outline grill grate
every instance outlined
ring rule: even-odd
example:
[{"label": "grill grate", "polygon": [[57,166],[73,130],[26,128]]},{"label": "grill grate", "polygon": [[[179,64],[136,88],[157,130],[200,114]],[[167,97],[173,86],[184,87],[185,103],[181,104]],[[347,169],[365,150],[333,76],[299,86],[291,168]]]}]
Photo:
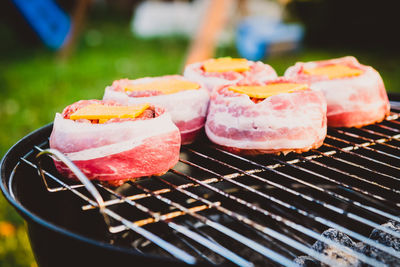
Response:
[{"label": "grill grate", "polygon": [[[188,263],[203,262],[217,265],[228,261],[242,266],[273,265],[297,266],[293,259],[301,255],[308,255],[319,261],[329,265],[338,265],[344,256],[348,262],[361,262],[380,267],[387,263],[383,257],[375,257],[362,251],[361,246],[370,246],[385,253],[400,263],[400,252],[369,237],[372,230],[376,229],[400,240],[400,231],[381,225],[390,220],[399,223],[400,189],[400,106],[398,102],[392,102],[392,114],[383,122],[357,129],[329,129],[323,147],[301,154],[289,154],[285,156],[266,155],[254,157],[238,156],[207,143],[183,146],[179,163],[165,175],[128,183],[118,188],[111,188],[96,182],[94,184],[104,202],[99,202],[87,192],[84,184],[72,182],[59,176],[50,162],[43,167],[43,180],[48,191],[54,193],[69,191],[84,200],[83,212],[100,208],[108,222],[110,233],[130,242],[133,248],[144,253],[155,253],[176,258]],[[320,233],[332,227],[358,243],[357,247],[349,246]],[[39,170],[33,156],[48,148],[48,141],[37,146],[20,160],[24,163]],[[315,248],[316,241],[335,248],[336,258]]]}]

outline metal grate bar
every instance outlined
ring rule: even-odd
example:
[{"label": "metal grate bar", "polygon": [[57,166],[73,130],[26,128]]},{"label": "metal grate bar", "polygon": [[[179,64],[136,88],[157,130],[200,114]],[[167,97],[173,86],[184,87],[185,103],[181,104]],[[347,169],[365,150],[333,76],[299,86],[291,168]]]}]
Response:
[{"label": "metal grate bar", "polygon": [[378,124],[375,126],[379,126],[377,127],[382,128],[396,133],[400,133],[400,130],[395,128],[390,127],[382,124]]},{"label": "metal grate bar", "polygon": [[[365,156],[361,154],[356,153],[352,151],[349,151],[345,149],[340,148],[336,146],[325,143],[324,142],[324,146],[325,146],[338,150],[343,153],[347,154],[351,154],[353,156],[367,160],[384,166],[398,170],[400,170],[400,167],[397,167],[381,161],[374,159],[370,157]],[[370,147],[365,147],[362,145],[356,145],[353,147],[361,148],[370,149]],[[396,180],[400,180],[400,179],[396,178]],[[367,144],[370,145],[370,143]],[[373,150],[372,150],[372,151],[376,152]],[[339,139],[338,137],[337,139]]]},{"label": "metal grate bar", "polygon": [[[274,183],[256,175],[252,174],[246,174],[246,172],[236,167],[226,163],[217,160],[212,158],[213,159],[224,165],[236,170],[256,179],[264,182],[277,187],[284,190],[289,193],[293,194],[313,203],[320,205],[345,216],[370,226],[371,227],[378,229],[400,238],[400,234],[390,229],[384,227],[370,220],[361,217],[329,204],[323,201],[318,200],[291,189],[279,184]],[[280,176],[288,178],[292,180],[298,181],[299,179],[284,173],[278,171],[273,169],[269,169],[262,165],[237,155],[218,148],[214,148],[217,150],[231,156],[242,160],[265,169],[266,170],[279,174]],[[189,150],[199,155],[202,153],[189,149]],[[208,158],[212,157],[206,155],[202,155]]]},{"label": "metal grate bar", "polygon": [[[55,192],[70,190],[70,188],[73,189],[81,188],[85,186],[82,184],[77,184],[71,185],[68,187],[61,186],[59,187],[50,187],[45,179],[44,180],[45,186],[47,191],[53,193],[57,193]],[[24,158],[20,158],[22,161],[30,165],[31,166],[35,167],[35,165],[29,161]],[[52,175],[49,173],[45,170],[43,170],[46,175]],[[96,207],[94,206],[93,206],[94,208]]]},{"label": "metal grate bar", "polygon": [[[226,180],[229,182],[242,186],[246,189],[263,197],[278,204],[318,222],[329,227],[335,228],[342,232],[347,234],[365,243],[375,247],[392,255],[400,258],[400,253],[395,252],[387,247],[380,244],[375,241],[365,237],[355,232],[345,228],[329,220],[313,214],[287,203],[268,195],[264,193],[242,185],[236,181],[232,180]],[[336,212],[344,215],[350,218],[348,212],[318,200],[316,200],[311,197],[302,194],[296,191],[286,188],[285,191],[301,196],[306,200],[314,202],[323,206]],[[214,175],[221,177],[222,176],[213,171],[209,170],[191,162],[185,161],[185,163],[189,164],[194,167],[196,167],[209,172]],[[265,182],[273,186],[275,183],[264,179],[253,174],[246,174],[249,176]],[[186,148],[188,150],[194,153],[207,158],[212,158],[208,156],[196,151]],[[239,156],[223,150],[220,151],[233,156],[243,158]],[[213,158],[217,162],[225,165],[226,163],[218,161],[219,160]],[[380,228],[384,228],[379,225],[371,222],[374,226],[379,226]],[[237,167],[227,164],[233,168]],[[238,171],[245,172],[238,169]],[[278,185],[280,187],[284,186]],[[218,148],[214,148],[218,150]],[[398,235],[396,231],[396,235]]]},{"label": "metal grate bar", "polygon": [[[149,194],[141,193],[142,194],[137,194],[130,196],[125,197],[126,199],[133,200],[137,200],[150,197],[153,195]],[[113,199],[111,200],[105,201],[105,206],[109,206],[125,202],[120,199]],[[155,194],[165,194],[171,192],[171,189],[167,188],[163,188],[163,189],[152,191]],[[204,183],[211,184],[217,183],[221,181],[221,179],[215,178],[210,178],[203,181]],[[181,188],[192,188],[197,187],[200,185],[193,183],[188,183],[178,186]],[[235,179],[235,178],[243,176],[243,174],[234,173],[232,174],[224,175],[225,178],[230,179]],[[88,210],[96,208],[90,204],[82,206],[83,211],[84,210]],[[255,170],[248,170],[248,172],[253,173],[261,172],[262,170],[257,169]]]},{"label": "metal grate bar", "polygon": [[[382,145],[396,150],[400,150],[400,148],[390,144],[386,143],[387,142],[391,140],[386,138],[382,139],[378,139],[376,140],[369,138],[353,133],[343,131],[338,129],[332,128],[331,131],[333,131],[343,135],[351,137],[360,139],[366,141],[370,142],[372,146],[373,145],[377,144]],[[358,129],[361,130],[365,130],[362,128]],[[370,131],[371,133],[374,131]],[[397,158],[399,158],[398,156]]]},{"label": "metal grate bar", "polygon": [[[336,154],[335,150],[330,151],[323,154],[317,150],[315,152],[319,155],[313,155],[305,157],[307,159],[311,159]],[[129,199],[136,200],[142,198],[146,198],[152,196],[149,194],[138,194],[126,197]],[[114,205],[123,202],[119,199],[112,199],[114,200],[105,201],[105,206]],[[237,173],[233,173],[225,176],[225,177],[234,179],[235,178],[243,176],[244,174]],[[153,192],[157,194],[162,194],[170,192],[171,189],[165,188]],[[180,185],[182,188],[197,187],[198,185],[191,183]],[[211,178],[206,180],[207,183],[218,183],[221,179]],[[265,166],[273,169],[284,166],[281,164],[274,164]],[[371,181],[363,178],[358,178],[361,180],[368,183],[372,184],[377,185],[377,183]],[[86,205],[82,207],[84,210],[96,208],[90,205]],[[252,173],[257,173],[263,170],[255,169],[253,170],[247,170],[247,172]],[[300,160],[296,159],[294,160],[286,161],[293,164],[300,162]],[[392,190],[390,191],[398,192],[396,190],[386,187],[382,185],[381,187],[387,190]],[[346,150],[358,149],[353,147],[347,147]],[[351,162],[345,161],[349,164],[355,166],[355,164]],[[383,175],[371,169],[370,171],[374,172]],[[359,165],[360,168],[363,168],[363,166]],[[337,160],[346,161],[341,159]],[[330,166],[325,166],[328,167]]]},{"label": "metal grate bar", "polygon": [[191,249],[204,260],[213,265],[217,265],[217,262],[214,261],[209,257],[203,253],[189,242],[183,237],[179,239],[185,244],[185,245]]},{"label": "metal grate bar", "polygon": [[[374,170],[355,163],[336,157],[333,156],[328,153],[324,152],[321,152],[317,150],[313,150],[313,152],[314,152],[328,158],[347,164],[353,166],[351,167],[356,167],[360,169],[368,171],[374,174],[381,175],[390,178],[395,178],[391,176],[381,173]],[[365,179],[360,179],[361,181],[369,183],[378,187],[382,189],[390,190],[391,191],[398,194],[400,193],[400,191],[393,188],[390,188],[380,184],[376,182]]]},{"label": "metal grate bar", "polygon": [[[219,206],[215,208],[217,209],[225,214],[234,218],[239,221],[248,225],[251,227],[256,229],[281,241],[297,249],[314,257],[319,260],[328,264],[335,264],[336,262],[310,249],[302,244],[297,242],[292,239],[285,236],[273,230],[263,226],[243,216],[221,206]],[[186,190],[181,189],[177,189],[175,185],[171,183],[160,177],[156,177],[161,181],[186,195],[197,199],[205,203],[209,202],[209,201]],[[237,199],[238,203],[243,204],[251,208],[255,208],[257,207],[245,201],[228,194],[220,190],[213,188],[213,191],[218,192],[224,196],[233,199]],[[187,178],[190,178],[188,176],[178,171],[173,170],[173,172]],[[333,245],[338,245],[331,240],[327,239],[326,241]],[[317,239],[321,238],[320,234],[315,233],[314,237]],[[273,215],[268,212],[269,211],[264,211],[265,214]],[[311,231],[308,229],[300,226],[301,229],[305,229],[307,231]],[[191,181],[192,179],[196,180],[196,179],[190,176]],[[198,181],[200,184],[202,182]],[[341,248],[344,249],[344,247]]]},{"label": "metal grate bar", "polygon": [[[324,156],[336,154],[336,150],[332,150],[323,154],[315,155],[311,155],[304,158],[309,159],[319,158]],[[138,200],[138,199],[150,197],[152,195],[143,193],[141,194],[136,194],[131,196],[127,196],[128,199],[134,200]],[[118,204],[124,202],[119,199],[112,199],[104,202],[106,206]],[[233,174],[224,175],[224,177],[229,179],[233,179],[244,176],[246,174],[238,173],[231,173]],[[202,181],[206,183],[213,184],[221,181],[221,179],[213,178],[209,178],[209,179]],[[169,193],[171,190],[168,188],[164,188],[159,190],[153,191],[156,194],[162,194]],[[264,166],[270,169],[280,168],[284,165],[278,163],[275,164]],[[184,188],[196,187],[199,185],[192,183],[189,183],[178,186]],[[264,171],[261,169],[254,169],[250,170],[246,170],[247,173],[258,173]],[[296,159],[287,161],[287,162],[293,164],[299,163],[302,160]],[[85,210],[96,208],[91,205],[86,205],[81,208]],[[376,185],[376,183],[370,181],[365,179],[362,181]],[[393,190],[392,189],[382,186],[381,187],[389,190]],[[318,150],[314,152],[320,153]],[[346,149],[352,149],[350,147]],[[351,162],[348,163],[351,164]]]},{"label": "metal grate bar", "polygon": [[[175,170],[171,170],[175,173],[190,180],[194,181],[202,185],[224,197],[231,199],[240,204],[245,206],[250,209],[257,211],[266,216],[270,217],[278,222],[282,222],[287,226],[293,229],[309,236],[313,238],[334,246],[342,250],[349,252],[347,247],[346,247],[320,235],[320,234],[273,213],[252,204],[240,198],[234,196],[216,188],[208,185],[203,185],[202,182],[190,176]],[[273,230],[259,224],[245,217],[225,208],[222,205],[215,208],[222,212],[264,233],[284,242],[285,243],[319,260],[328,264],[333,264],[324,261],[328,260],[320,254],[309,248]],[[380,263],[356,251],[352,251],[349,253],[364,261],[379,265]],[[191,193],[185,190],[177,188],[178,187],[160,177],[156,177],[160,180],[177,190],[191,197],[196,198]],[[207,200],[198,196],[197,199],[202,201],[205,203],[210,202]],[[238,183],[243,188],[248,189],[245,185]],[[214,175],[218,175],[217,173],[213,173]]]},{"label": "metal grate bar", "polygon": [[[234,253],[228,249],[215,242],[212,242],[206,238],[176,223],[167,221],[170,218],[164,218],[143,205],[131,200],[127,199],[123,196],[116,192],[104,186],[100,186],[104,189],[111,194],[119,198],[129,205],[133,206],[142,211],[148,214],[153,217],[156,222],[161,221],[167,224],[171,228],[176,231],[182,234],[205,247],[212,249],[213,251],[229,260],[238,265],[243,266],[253,266],[253,264],[239,256]],[[207,204],[208,208],[219,206],[220,202],[216,203],[208,202]],[[186,209],[192,213],[198,212],[191,209]],[[185,214],[188,213],[181,211]]]},{"label": "metal grate bar", "polygon": [[[62,186],[58,187],[49,187],[49,186],[46,180],[44,178],[44,183],[47,190],[47,191],[51,192],[55,192],[64,191],[68,190],[68,188]],[[38,145],[34,146],[35,149],[39,151],[42,151],[41,146],[44,146],[48,145],[49,139],[48,137],[48,140]],[[82,184],[73,184],[75,185],[70,185],[70,187],[75,189],[84,187],[84,185]],[[34,150],[32,148],[32,150],[24,155],[25,156],[20,159],[25,159],[33,154]]]},{"label": "metal grate bar", "polygon": [[[208,226],[248,247],[268,258],[280,264],[290,266],[297,266],[292,261],[252,240],[226,227],[221,224],[196,213],[194,213],[178,203],[176,203],[169,199],[160,195],[152,194],[151,190],[148,189],[136,183],[128,182],[128,183],[141,190],[152,195],[161,201],[169,205],[171,205],[188,214],[207,225]],[[194,193],[192,197],[197,197]],[[184,190],[183,188],[179,190]]]},{"label": "metal grate bar", "polygon": [[388,121],[391,123],[393,123],[399,125],[400,123],[400,121],[392,120]]},{"label": "metal grate bar", "polygon": [[[369,129],[364,128],[360,128],[357,130],[360,130],[364,132],[372,134],[386,138],[385,142],[386,141],[390,141],[394,139],[395,140],[399,141],[400,137],[400,134],[395,135],[393,136],[382,133]],[[392,120],[391,122],[393,122]]]},{"label": "metal grate bar", "polygon": [[[72,192],[84,200],[92,205],[97,207],[98,206],[96,202],[92,200],[73,188],[73,187],[66,184],[53,175],[44,170],[45,175],[53,180],[57,182],[62,186],[68,190]],[[35,164],[22,157],[20,160],[25,163],[39,171],[39,170]],[[58,190],[56,191],[48,191],[51,192],[58,192],[62,190]]]},{"label": "metal grate bar", "polygon": [[[301,180],[296,178],[295,181],[308,186],[316,190],[320,191],[337,199],[341,201],[347,202],[358,207],[380,215],[400,222],[400,218],[397,216],[388,213],[377,209],[370,206],[364,205],[358,202],[359,201],[354,201],[348,198],[333,192],[320,187],[314,185],[310,183],[307,183]],[[283,164],[310,174],[319,178],[332,180],[334,179],[330,179],[324,175],[315,172],[299,166],[291,164],[274,157],[274,159],[282,164]],[[400,233],[399,236],[400,238]]]},{"label": "metal grate bar", "polygon": [[[361,144],[357,144],[353,142],[345,140],[341,138],[336,137],[329,135],[327,135],[327,138],[329,138],[333,140],[345,143],[353,146],[356,147],[371,151],[385,156],[393,158],[397,160],[400,159],[400,157],[375,149],[369,146],[375,145],[375,142],[370,142]],[[400,170],[400,168],[386,163],[380,162],[380,164],[387,165],[388,165],[395,169]]]},{"label": "metal grate bar", "polygon": [[396,109],[400,110],[400,102],[398,101],[389,101],[391,110]]},{"label": "metal grate bar", "polygon": [[[281,162],[281,164],[283,163],[285,162]],[[395,231],[394,233],[396,233]],[[225,151],[224,150],[224,152],[225,152]]]},{"label": "metal grate bar", "polygon": [[196,259],[192,256],[188,254],[184,251],[177,247],[162,239],[157,235],[155,235],[141,227],[140,227],[125,219],[112,211],[108,209],[104,209],[105,213],[112,218],[118,220],[123,224],[130,229],[134,231],[166,251],[175,257],[189,264],[196,264]]},{"label": "metal grate bar", "polygon": [[211,241],[196,233],[190,230],[186,227],[178,225],[172,222],[168,223],[168,225],[175,230],[181,233],[195,241],[207,247],[217,253],[236,264],[240,266],[254,266],[253,264],[227,249],[216,242]]},{"label": "metal grate bar", "polygon": [[[105,214],[114,219],[119,221],[127,227],[150,241],[166,251],[178,259],[189,264],[193,264],[196,263],[196,259],[179,248],[167,242],[158,236],[136,225],[117,214],[109,209],[105,208],[104,210]],[[91,199],[87,197],[75,189],[63,182],[53,175],[45,171],[45,175],[62,186],[66,188],[73,193],[93,206],[97,206],[97,203]],[[29,165],[39,171],[38,167],[33,163],[23,158],[20,159]],[[42,152],[42,149],[38,147],[35,148]]]},{"label": "metal grate bar", "polygon": [[[306,157],[299,155],[295,156],[304,162],[307,161],[320,166],[326,169],[332,170],[334,171],[355,179],[375,185],[375,183],[363,178],[348,172],[339,169],[322,163],[313,159],[310,159]],[[384,197],[359,188],[354,186],[349,185],[345,183],[337,181],[333,179],[326,176],[321,177],[328,181],[336,184],[353,191],[361,193],[379,200],[385,202],[386,205],[390,204],[391,205],[392,203]],[[391,189],[387,187],[383,187],[383,189],[390,190],[392,190]],[[400,203],[395,203],[396,206],[400,206]],[[378,203],[381,204],[383,207],[383,203]]]},{"label": "metal grate bar", "polygon": [[[348,164],[361,169],[366,170],[375,174],[389,178],[393,180],[400,181],[400,179],[391,175],[384,173],[376,171],[372,169],[359,164],[336,157],[331,156],[331,157],[329,157]],[[374,160],[359,154],[353,152],[348,150],[349,149],[342,149],[338,147],[324,143],[324,146],[332,148],[337,150],[345,154],[349,154],[356,157],[362,158],[367,160],[374,161]],[[312,152],[327,156],[330,156],[329,154],[325,152],[321,152],[313,149]],[[392,191],[397,192],[397,189]],[[375,162],[379,164],[379,161]],[[390,165],[386,167],[391,167]]]}]

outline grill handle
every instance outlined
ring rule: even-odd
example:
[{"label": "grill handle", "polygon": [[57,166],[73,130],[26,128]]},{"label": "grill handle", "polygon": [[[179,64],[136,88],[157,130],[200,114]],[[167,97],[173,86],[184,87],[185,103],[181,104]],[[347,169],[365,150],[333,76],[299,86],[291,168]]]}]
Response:
[{"label": "grill handle", "polygon": [[45,183],[47,184],[45,176],[45,172],[41,165],[41,156],[47,154],[51,155],[53,157],[62,162],[73,172],[80,182],[84,185],[87,190],[93,197],[95,201],[93,205],[98,207],[100,212],[103,216],[106,223],[109,228],[110,224],[109,216],[105,214],[105,205],[104,201],[102,197],[96,188],[93,184],[72,161],[67,158],[64,154],[59,151],[55,149],[47,149],[43,150],[36,155],[37,162],[37,166],[40,174]]}]

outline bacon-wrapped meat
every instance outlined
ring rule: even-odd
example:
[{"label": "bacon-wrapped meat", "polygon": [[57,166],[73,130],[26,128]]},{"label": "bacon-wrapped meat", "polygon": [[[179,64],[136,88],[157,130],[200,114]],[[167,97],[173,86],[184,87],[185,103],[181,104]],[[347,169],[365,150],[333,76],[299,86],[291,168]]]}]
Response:
[{"label": "bacon-wrapped meat", "polygon": [[355,57],[348,56],[341,58],[304,63],[299,62],[286,70],[285,77],[296,80],[297,82],[308,83],[312,90],[323,92],[327,101],[327,111],[328,125],[335,127],[359,127],[382,121],[390,113],[390,106],[383,82],[381,77],[377,71],[371,67],[360,64]]},{"label": "bacon-wrapped meat", "polygon": [[[160,108],[147,104],[142,104],[135,106],[123,106],[112,101],[90,100],[81,100],[65,108],[62,114],[57,113],[54,121],[53,130],[50,137],[50,147],[59,150],[75,163],[88,178],[102,181],[114,185],[119,185],[126,181],[144,176],[163,174],[176,164],[179,158],[180,142],[180,132],[170,119],[170,115]],[[60,172],[71,179],[75,176],[62,163],[55,160],[55,165]]]},{"label": "bacon-wrapped meat", "polygon": [[300,84],[282,78],[274,80],[255,84],[241,83],[224,86],[214,91],[211,98],[205,129],[207,135],[211,141],[233,152],[241,154],[249,154],[301,152],[321,146],[326,135],[326,103],[322,93],[310,90],[306,84]]},{"label": "bacon-wrapped meat", "polygon": [[277,78],[277,75],[274,69],[270,66],[261,62],[250,61],[242,58],[219,58],[215,59],[211,59],[201,62],[194,63],[187,66],[184,71],[184,76],[189,79],[204,83],[211,93],[216,88],[225,85],[234,84],[241,80],[246,80],[248,83],[261,82]]},{"label": "bacon-wrapped meat", "polygon": [[173,121],[180,130],[182,144],[187,144],[193,142],[198,134],[203,128],[205,121],[206,114],[209,102],[209,92],[199,83],[193,82],[179,75],[170,75],[159,77],[149,77],[133,80],[125,79],[114,81],[113,84],[105,89],[104,100],[113,100],[125,105],[129,105],[148,102],[164,108],[170,114]]}]

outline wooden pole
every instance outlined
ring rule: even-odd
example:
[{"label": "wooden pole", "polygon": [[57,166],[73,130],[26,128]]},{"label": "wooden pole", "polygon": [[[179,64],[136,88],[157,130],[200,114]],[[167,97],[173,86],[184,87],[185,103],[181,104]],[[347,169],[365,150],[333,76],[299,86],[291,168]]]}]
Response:
[{"label": "wooden pole", "polygon": [[234,4],[234,0],[210,0],[209,3],[206,14],[190,46],[188,54],[185,65],[204,60],[213,57],[215,48],[217,43],[217,39],[219,34],[224,27],[227,21],[228,17],[228,11],[229,5]]},{"label": "wooden pole", "polygon": [[76,0],[77,3],[73,12],[72,17],[72,23],[71,30],[65,44],[63,46],[58,53],[58,59],[63,60],[68,59],[73,52],[76,46],[77,41],[83,27],[83,26],[88,8],[93,0]]}]

